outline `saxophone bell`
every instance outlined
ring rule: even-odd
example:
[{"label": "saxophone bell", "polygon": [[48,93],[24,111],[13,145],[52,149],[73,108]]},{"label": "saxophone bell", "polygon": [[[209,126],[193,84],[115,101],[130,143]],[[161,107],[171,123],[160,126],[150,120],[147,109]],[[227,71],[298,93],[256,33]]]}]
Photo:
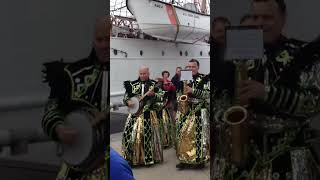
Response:
[{"label": "saxophone bell", "polygon": [[223,121],[230,125],[237,125],[242,123],[246,120],[248,115],[247,111],[244,107],[240,106],[232,106],[224,113],[223,117]]},{"label": "saxophone bell", "polygon": [[178,101],[179,103],[179,110],[182,114],[186,114],[188,109],[188,101],[189,99],[187,93],[187,81],[182,82],[184,83],[183,90],[183,95],[180,96]]}]

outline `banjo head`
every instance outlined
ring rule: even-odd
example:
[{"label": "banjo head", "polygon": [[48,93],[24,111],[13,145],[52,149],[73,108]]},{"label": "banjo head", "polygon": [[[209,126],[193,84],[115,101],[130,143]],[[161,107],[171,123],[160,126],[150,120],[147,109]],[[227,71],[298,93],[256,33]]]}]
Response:
[{"label": "banjo head", "polygon": [[71,165],[76,166],[80,164],[85,161],[90,154],[92,149],[94,137],[95,136],[93,128],[91,124],[90,118],[92,118],[89,114],[83,111],[76,111],[68,114],[65,119],[65,123],[66,127],[69,127],[76,130],[77,132],[74,143],[70,145],[65,144],[61,144],[63,152],[61,157],[67,164]]},{"label": "banjo head", "polygon": [[130,97],[130,102],[131,100],[134,104],[134,106],[132,107],[128,107],[128,109],[129,113],[130,113],[134,114],[138,112],[140,106],[139,102],[140,103],[138,98],[136,97],[132,97],[131,99]]}]

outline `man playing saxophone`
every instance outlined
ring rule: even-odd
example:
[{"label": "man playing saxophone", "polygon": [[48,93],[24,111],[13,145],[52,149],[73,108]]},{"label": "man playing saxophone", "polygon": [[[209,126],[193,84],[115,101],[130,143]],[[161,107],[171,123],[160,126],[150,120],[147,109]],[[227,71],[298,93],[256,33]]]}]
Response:
[{"label": "man playing saxophone", "polygon": [[206,76],[198,72],[200,64],[197,60],[191,59],[188,63],[187,68],[192,71],[193,80],[190,83],[184,82],[184,86],[183,90],[182,95],[178,96],[178,107],[176,132],[177,144],[176,152],[179,163],[176,167],[180,169],[185,168],[203,168],[205,164],[209,159],[209,122],[208,105],[207,100],[209,97],[209,76]]},{"label": "man playing saxophone", "polygon": [[[305,53],[305,43],[300,41],[288,38],[282,35],[282,29],[284,25],[286,16],[286,6],[283,0],[252,0],[252,23],[263,28],[263,37],[265,54],[263,58],[252,63],[244,69],[237,69],[236,74],[248,73],[248,79],[241,79],[235,83],[235,97],[229,96],[234,93],[219,89],[213,96],[215,119],[218,125],[214,131],[218,132],[214,140],[217,145],[211,179],[222,179],[226,180],[239,179],[257,180],[278,179],[292,179],[311,180],[320,178],[320,171],[315,152],[311,143],[314,138],[308,119],[320,112],[320,86],[319,73],[320,67],[319,54]],[[221,120],[226,120],[231,111],[226,110],[233,104],[232,100],[236,98],[239,104],[247,109],[247,118],[241,123],[247,123],[248,126],[237,132],[233,130],[235,126],[230,123],[226,126]],[[244,148],[235,149],[234,134],[245,136],[250,131]],[[239,159],[234,156],[238,151]],[[238,118],[240,123],[242,118]]]}]

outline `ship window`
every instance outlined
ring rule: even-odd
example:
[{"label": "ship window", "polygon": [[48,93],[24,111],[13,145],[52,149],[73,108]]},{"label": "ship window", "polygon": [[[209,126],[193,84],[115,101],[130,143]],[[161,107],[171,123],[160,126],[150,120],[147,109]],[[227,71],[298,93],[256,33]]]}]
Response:
[{"label": "ship window", "polygon": [[162,57],[163,55],[164,57],[165,53],[162,49]]},{"label": "ship window", "polygon": [[140,55],[142,56],[143,55],[143,51],[141,49],[140,51]]},{"label": "ship window", "polygon": [[181,52],[183,51],[180,51],[180,55],[181,57],[183,53]]},{"label": "ship window", "polygon": [[201,50],[200,52],[200,56],[204,55],[203,54]]},{"label": "ship window", "polygon": [[113,51],[114,55],[117,55],[117,50],[115,48]]},{"label": "ship window", "polygon": [[188,56],[188,51],[185,51],[185,56]]}]

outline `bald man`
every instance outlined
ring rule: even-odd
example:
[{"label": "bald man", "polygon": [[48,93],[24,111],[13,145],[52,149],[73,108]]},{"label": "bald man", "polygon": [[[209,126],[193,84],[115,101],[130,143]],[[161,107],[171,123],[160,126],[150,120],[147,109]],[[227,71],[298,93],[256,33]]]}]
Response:
[{"label": "bald man", "polygon": [[122,151],[124,158],[128,161],[130,165],[135,166],[152,165],[163,161],[163,155],[160,132],[159,129],[159,123],[156,112],[164,107],[164,93],[156,83],[156,81],[150,79],[149,76],[150,74],[148,66],[141,66],[139,69],[139,78],[134,81],[125,81],[124,85],[126,92],[123,101],[129,108],[133,106],[133,102],[130,98],[136,97],[140,99],[144,97],[140,102],[141,106],[141,111],[138,113],[130,113],[128,116],[123,135],[122,144]]},{"label": "bald man", "polygon": [[92,124],[104,137],[100,147],[93,150],[98,153],[92,157],[93,160],[84,167],[72,166],[63,163],[56,180],[106,180],[106,164],[105,160],[106,149],[107,139],[108,129],[106,125],[107,110],[109,94],[108,86],[109,56],[109,46],[110,34],[109,36],[110,25],[108,17],[104,17],[97,20],[95,27],[93,43],[93,48],[89,56],[73,63],[65,63],[57,61],[44,64],[45,68],[44,73],[45,77],[44,81],[48,83],[51,89],[48,101],[45,107],[45,111],[42,121],[42,126],[46,134],[53,140],[62,144],[72,144],[77,137],[78,132],[65,124],[65,118],[68,113],[81,109],[90,110],[95,115],[92,119]]}]

